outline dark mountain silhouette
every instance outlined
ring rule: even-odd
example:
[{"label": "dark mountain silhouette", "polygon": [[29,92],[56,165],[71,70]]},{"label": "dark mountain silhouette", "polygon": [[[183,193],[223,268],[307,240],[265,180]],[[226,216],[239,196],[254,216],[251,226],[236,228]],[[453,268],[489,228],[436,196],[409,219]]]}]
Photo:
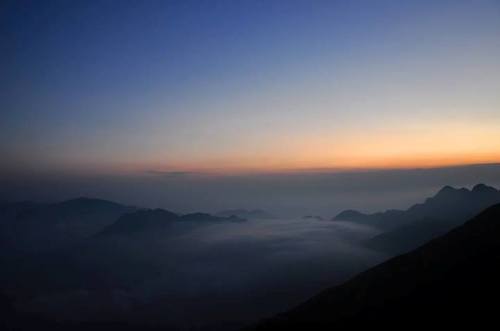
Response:
[{"label": "dark mountain silhouette", "polygon": [[34,202],[26,201],[22,201],[20,202],[4,202],[0,203],[0,222],[4,223],[10,221],[16,217],[19,212],[36,208],[40,206],[40,204]]},{"label": "dark mountain silhouette", "polygon": [[450,186],[446,186],[439,190],[435,196],[427,199],[422,203],[414,205],[405,211],[401,210],[391,210],[370,214],[366,214],[352,210],[347,210],[342,212],[335,216],[333,220],[339,220],[356,222],[377,227],[386,230],[393,229],[412,222],[430,218],[443,221],[454,220],[457,222],[462,222],[470,218],[482,210],[496,203],[500,203],[500,192],[494,188],[482,184],[478,184],[471,190],[464,188],[456,189]]},{"label": "dark mountain silhouette", "polygon": [[234,216],[239,217],[245,219],[272,219],[277,218],[273,215],[263,210],[257,209],[250,210],[244,209],[229,209],[231,210],[227,210],[221,211],[216,214],[217,216],[226,217]]},{"label": "dark mountain silhouette", "polygon": [[128,234],[163,229],[170,226],[173,221],[190,223],[215,222],[239,222],[245,220],[237,216],[219,217],[204,213],[196,213],[181,215],[162,209],[140,209],[119,204],[111,201],[81,197],[57,203],[45,204],[30,202],[5,202],[0,204],[0,229],[2,233],[0,237],[2,246],[27,248],[32,247],[38,250],[48,250],[60,247],[64,245],[73,245],[79,241],[92,237],[116,234]]},{"label": "dark mountain silhouette", "polygon": [[400,329],[410,329],[434,327],[472,327],[476,329],[484,329],[497,324],[497,301],[500,295],[500,203],[489,208],[461,226],[441,237],[433,240],[416,250],[394,258],[360,274],[342,285],[328,289],[295,308],[259,324],[252,330],[353,330],[362,327]]},{"label": "dark mountain silhouette", "polygon": [[406,219],[405,211],[399,210],[388,210],[384,212],[379,212],[371,214],[366,214],[358,211],[352,210],[346,210],[341,212],[333,218],[333,221],[347,221],[359,223],[373,226],[385,229],[390,228],[396,227]]},{"label": "dark mountain silhouette", "polygon": [[428,218],[425,219],[419,220],[392,230],[383,233],[365,241],[364,246],[375,250],[395,255],[404,253],[418,247],[429,240],[444,234],[463,222],[460,220],[439,220]]},{"label": "dark mountain silhouette", "polygon": [[[203,213],[181,215],[161,209],[138,209],[103,200],[80,198],[53,204],[7,203],[0,205],[1,222],[10,232],[0,232],[0,261],[2,268],[0,275],[0,330],[146,330],[153,329],[146,320],[130,321],[126,317],[107,316],[105,311],[86,314],[89,309],[89,302],[108,308],[113,307],[115,315],[119,312],[117,300],[122,300],[129,304],[129,298],[123,299],[116,294],[139,288],[143,282],[155,283],[167,265],[172,264],[174,272],[169,270],[169,277],[179,277],[176,273],[177,262],[165,261],[156,254],[167,245],[175,250],[178,244],[168,242],[175,234],[184,234],[195,228],[219,222],[241,222],[245,220],[235,217],[219,217]],[[71,307],[66,310],[62,307],[60,316],[37,312],[27,313],[31,300],[48,300],[47,307],[61,298],[65,300],[76,294],[87,293],[81,297],[84,303],[81,308],[85,323],[80,323],[76,320],[66,319],[65,312],[78,315],[80,308]],[[162,329],[174,330],[168,323],[162,320]],[[8,293],[12,300],[5,298],[2,293]],[[91,226],[93,231],[87,231]],[[182,262],[182,256],[177,261]],[[135,305],[136,301],[130,300]]]},{"label": "dark mountain silhouette", "polygon": [[373,225],[385,231],[379,235],[365,242],[365,246],[394,255],[403,253],[415,248],[429,240],[445,233],[455,227],[462,224],[467,219],[482,210],[500,201],[500,191],[483,184],[477,184],[471,191],[465,188],[457,189],[447,186],[441,189],[434,197],[427,199],[424,203],[415,205],[405,211],[397,210],[391,210],[384,212],[367,215],[351,210],[343,212],[336,216],[334,220],[346,220],[354,222]]},{"label": "dark mountain silhouette", "polygon": [[24,250],[32,248],[37,251],[54,249],[63,245],[72,244],[85,239],[97,233],[106,226],[113,223],[118,217],[135,209],[136,208],[104,200],[85,198],[78,198],[57,203],[47,204],[38,204],[29,202],[19,203],[12,203],[2,207],[2,216],[5,212],[6,217],[2,217],[3,221],[2,229],[3,233],[2,240],[4,244],[20,248]]},{"label": "dark mountain silhouette", "polygon": [[180,216],[180,220],[186,222],[228,222],[226,221],[235,222],[242,222],[246,220],[243,218],[238,217],[240,216],[230,215],[225,217],[221,217],[212,215],[205,213],[190,213],[192,214],[187,214]]},{"label": "dark mountain silhouette", "polygon": [[[278,307],[271,304],[276,298],[290,295],[296,288],[272,284],[263,295],[248,299],[248,304],[244,307],[240,294],[225,294],[225,289],[230,288],[232,280],[247,274],[253,278],[252,260],[240,256],[266,258],[267,252],[274,252],[276,245],[263,250],[253,242],[233,241],[200,246],[192,229],[219,222],[233,223],[244,221],[236,217],[221,217],[203,213],[181,215],[161,209],[138,209],[98,200],[80,198],[56,204],[1,204],[0,212],[8,216],[0,224],[17,225],[33,237],[46,226],[49,230],[36,242],[23,239],[21,243],[33,248],[34,254],[19,253],[7,246],[0,257],[3,268],[0,274],[0,315],[0,329],[35,330],[146,330],[149,321],[158,322],[164,329],[177,330],[171,323],[178,327],[191,314],[215,323],[247,323],[252,320],[245,313],[252,310],[253,305],[271,307],[261,310],[267,315],[298,301],[285,298]],[[489,236],[500,235],[500,230],[493,225],[484,230],[467,224],[476,224],[477,219],[497,220],[500,207],[496,206],[465,225],[459,236],[448,234],[435,241],[442,244],[427,244],[433,249],[423,249],[391,260],[388,267],[377,267],[342,286],[331,289],[296,309],[259,325],[264,330],[286,329],[315,330],[337,326],[341,328],[380,325],[403,328],[426,323],[432,318],[454,324],[451,312],[470,317],[479,319],[479,313],[467,300],[485,310],[486,318],[493,312],[484,304],[489,297],[500,293],[494,282],[499,275],[494,267],[499,261],[497,254],[500,250]],[[394,233],[397,247],[411,243],[417,245],[436,232],[436,225],[447,226],[439,230],[444,235],[456,220],[430,217],[418,219],[386,233]],[[477,185],[472,191],[478,202],[470,201],[479,205],[499,191],[484,185]],[[28,314],[33,298],[39,307],[57,306],[56,315],[41,313]],[[201,296],[186,296],[182,289],[177,293],[177,284],[194,284],[196,291],[206,292]],[[118,309],[108,316],[106,309],[93,312],[92,307],[115,307],[115,300],[127,306],[125,316]],[[105,225],[96,232],[77,231],[79,224],[89,223],[93,226],[101,221]],[[82,313],[85,324],[62,318],[66,314],[88,310],[89,314]],[[287,270],[279,281],[285,284],[298,273]],[[208,281],[197,283],[196,274],[208,271]],[[232,256],[232,251],[246,244],[245,255]],[[455,196],[457,189],[445,188],[439,194]],[[135,293],[152,296],[145,301],[135,301]],[[222,226],[207,228],[210,235],[217,235]],[[410,238],[405,240],[396,232],[406,228]],[[4,300],[3,292],[15,299],[17,311],[8,299]],[[61,244],[54,250],[47,250],[52,240]],[[305,275],[314,272],[308,267],[297,272]],[[187,238],[188,244],[180,246],[178,238]],[[442,214],[454,214],[446,209],[455,206],[449,203]],[[223,330],[221,325],[215,327],[207,326],[207,330]],[[191,276],[195,279],[192,283],[180,281]],[[244,260],[244,267],[235,263],[235,259]],[[243,273],[231,273],[239,266]],[[330,285],[337,282],[328,276]],[[175,313],[163,319],[166,312]],[[65,308],[65,299],[72,304]],[[202,253],[191,254],[202,248]],[[178,320],[172,316],[184,316]],[[97,216],[101,213],[111,217]],[[316,291],[318,287],[304,294]]]},{"label": "dark mountain silhouette", "polygon": [[152,231],[166,228],[172,224],[170,223],[177,221],[179,217],[178,215],[172,212],[161,209],[144,209],[146,210],[141,210],[131,213],[123,215],[115,222],[104,228],[98,235],[100,236],[113,235],[130,234],[149,230]]},{"label": "dark mountain silhouette", "polygon": [[21,202],[4,202],[0,203],[0,258],[3,254],[2,253],[6,254],[11,245],[17,240],[14,236],[14,227],[13,223],[19,213],[24,210],[28,210],[39,207],[39,204],[32,202],[26,201]]},{"label": "dark mountain silhouette", "polygon": [[104,200],[85,198],[78,198],[57,203],[51,204],[40,205],[34,208],[26,208],[19,211],[16,218],[16,223],[24,225],[34,225],[39,224],[45,227],[56,226],[70,231],[74,230],[79,232],[83,235],[90,235],[94,233],[103,226],[113,222],[119,216],[123,214],[134,210],[135,208]]},{"label": "dark mountain silhouette", "polygon": [[[18,216],[19,219],[26,219],[34,216],[38,216],[42,215],[47,218],[50,216],[52,222],[62,222],[67,220],[67,218],[75,215],[86,214],[91,214],[101,212],[129,211],[135,209],[132,207],[126,206],[110,201],[99,199],[81,197],[56,203],[48,204],[38,204],[29,202],[25,202],[24,205],[28,206],[38,206],[38,208],[23,208]],[[21,203],[15,203],[12,205],[18,205]]]},{"label": "dark mountain silhouette", "polygon": [[169,211],[161,209],[143,209],[121,216],[117,221],[103,229],[96,237],[103,237],[115,235],[133,235],[143,233],[147,233],[155,231],[160,231],[174,227],[177,230],[185,225],[197,225],[210,224],[216,222],[240,222],[245,220],[235,216],[225,217],[219,217],[204,213],[195,213],[179,215]]}]

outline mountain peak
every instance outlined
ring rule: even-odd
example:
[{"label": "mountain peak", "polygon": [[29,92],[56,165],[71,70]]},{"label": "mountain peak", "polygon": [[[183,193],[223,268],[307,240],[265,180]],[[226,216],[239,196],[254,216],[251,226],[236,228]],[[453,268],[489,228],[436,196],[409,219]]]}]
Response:
[{"label": "mountain peak", "polygon": [[96,207],[100,206],[101,207],[119,207],[123,206],[115,202],[101,199],[85,197],[81,196],[83,197],[79,197],[72,199],[66,200],[55,204],[55,205],[60,206],[69,207],[67,208],[84,207],[89,207],[91,206]]},{"label": "mountain peak", "polygon": [[447,185],[446,185],[438,191],[434,198],[442,198],[447,199],[452,197],[465,196],[466,194],[472,192],[465,188],[455,188],[451,186]]},{"label": "mountain peak", "polygon": [[472,192],[497,192],[497,190],[493,187],[486,185],[482,183],[476,185],[472,188]]},{"label": "mountain peak", "polygon": [[358,211],[350,209],[341,212],[334,217],[333,220],[337,220],[354,221],[366,218],[367,215]]},{"label": "mountain peak", "polygon": [[104,228],[97,236],[122,234],[133,234],[139,232],[144,232],[150,230],[157,230],[166,227],[179,218],[178,214],[162,209],[143,209],[122,215],[116,222]]},{"label": "mountain peak", "polygon": [[234,216],[245,219],[270,219],[275,218],[275,216],[261,209],[247,209],[241,208],[239,209],[230,209],[221,211],[217,213],[217,216],[226,217]]},{"label": "mountain peak", "polygon": [[459,190],[451,186],[447,185],[440,189],[436,195],[446,194],[457,191]]}]

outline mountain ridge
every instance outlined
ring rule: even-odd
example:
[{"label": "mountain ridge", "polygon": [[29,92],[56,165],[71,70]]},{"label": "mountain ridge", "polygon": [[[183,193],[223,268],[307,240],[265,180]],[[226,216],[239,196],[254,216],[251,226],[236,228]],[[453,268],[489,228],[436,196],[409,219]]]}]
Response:
[{"label": "mountain ridge", "polygon": [[[466,220],[488,207],[496,203],[500,203],[500,192],[493,187],[482,184],[477,184],[470,190],[464,188],[456,189],[450,186],[445,186],[432,197],[427,199],[422,203],[414,205],[405,211],[380,214],[375,215],[375,221],[381,222],[385,219],[394,224],[400,224],[390,226],[382,233],[365,241],[364,246],[375,250],[394,255],[403,253],[415,248],[428,240],[443,234],[457,226],[461,225]],[[369,222],[370,217],[365,217],[364,222]]]},{"label": "mountain ridge", "polygon": [[473,216],[481,210],[489,206],[500,202],[500,191],[490,186],[483,184],[476,184],[472,189],[462,188],[454,188],[448,185],[443,187],[433,196],[424,200],[424,202],[415,204],[405,210],[392,209],[382,212],[367,214],[351,209],[345,210],[336,215],[332,220],[335,221],[340,220],[361,223],[387,230],[395,229],[399,226],[423,219],[428,218],[432,218],[438,220],[448,220],[453,218],[465,220]]},{"label": "mountain ridge", "polygon": [[349,330],[361,327],[373,327],[400,328],[406,325],[410,328],[430,326],[486,326],[496,320],[496,306],[490,304],[490,300],[495,300],[500,294],[500,286],[498,279],[500,272],[500,203],[488,208],[461,226],[409,253],[401,255],[359,274],[343,284],[323,291],[302,304],[286,312],[264,321],[249,330],[328,330],[336,327]]},{"label": "mountain ridge", "polygon": [[167,210],[158,208],[154,209],[143,209],[123,215],[112,224],[106,227],[95,236],[100,239],[107,236],[122,235],[131,235],[164,230],[175,225],[192,224],[194,223],[198,225],[205,224],[212,224],[218,222],[243,222],[247,220],[235,216],[223,217],[216,216],[206,213],[201,213],[177,214]]},{"label": "mountain ridge", "polygon": [[[414,220],[424,215],[430,217],[440,217],[432,214],[437,208],[441,208],[445,205],[463,201],[464,199],[477,198],[485,198],[495,200],[500,198],[500,191],[493,187],[482,184],[475,184],[472,189],[462,188],[457,188],[447,185],[441,188],[434,196],[427,198],[421,203],[416,203],[405,210],[395,209],[389,209],[385,211],[367,214],[351,209],[344,210],[337,214],[332,220],[338,220],[368,223],[373,222],[375,226],[379,225],[384,228],[384,224],[378,224],[383,218],[397,217],[401,217]],[[421,213],[418,215],[408,215],[408,213]],[[394,224],[385,224],[385,226],[393,226]],[[459,214],[456,210],[453,214]],[[486,201],[485,204],[491,203]],[[467,216],[472,217],[473,215]]]}]

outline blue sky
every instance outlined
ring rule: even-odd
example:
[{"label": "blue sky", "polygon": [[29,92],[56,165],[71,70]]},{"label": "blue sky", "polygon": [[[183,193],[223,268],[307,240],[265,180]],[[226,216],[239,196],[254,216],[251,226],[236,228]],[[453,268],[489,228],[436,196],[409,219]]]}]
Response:
[{"label": "blue sky", "polygon": [[195,170],[261,170],[323,168],[389,167],[494,162],[500,160],[500,4],[496,1],[73,1],[5,1],[0,8],[2,45],[0,63],[3,78],[0,82],[0,149],[5,158],[4,169],[98,172],[108,171]]}]

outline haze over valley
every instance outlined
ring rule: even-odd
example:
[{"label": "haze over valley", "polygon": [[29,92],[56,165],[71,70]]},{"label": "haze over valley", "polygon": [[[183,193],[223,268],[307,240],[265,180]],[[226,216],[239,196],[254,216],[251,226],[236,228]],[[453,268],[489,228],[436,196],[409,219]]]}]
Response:
[{"label": "haze over valley", "polygon": [[455,328],[486,329],[497,323],[494,303],[500,295],[500,3],[496,0],[146,0],[1,0],[0,9],[0,331],[302,331],[429,328]]}]

